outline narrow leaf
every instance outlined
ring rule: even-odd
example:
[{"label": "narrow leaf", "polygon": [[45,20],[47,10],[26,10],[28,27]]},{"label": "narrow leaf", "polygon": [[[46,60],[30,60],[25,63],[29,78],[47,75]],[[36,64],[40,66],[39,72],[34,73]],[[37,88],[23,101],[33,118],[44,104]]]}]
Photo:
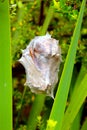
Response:
[{"label": "narrow leaf", "polygon": [[0,0],[0,130],[12,130],[12,87],[11,70],[11,57],[10,40],[10,29],[9,12],[9,1],[7,0]]},{"label": "narrow leaf", "polygon": [[83,79],[79,87],[78,88],[76,95],[75,94],[73,98],[72,98],[68,108],[64,116],[63,124],[62,129],[62,130],[66,130],[64,129],[69,130],[71,126],[71,125],[73,122],[73,121],[75,118],[81,107],[84,102],[85,99],[87,95],[87,74],[86,74]]},{"label": "narrow leaf", "polygon": [[[82,64],[81,68],[76,81],[76,83],[75,83],[73,92],[71,96],[71,99],[73,99],[76,94],[77,96],[77,91],[79,86],[80,86],[82,80],[87,72],[86,67]],[[82,113],[83,107],[85,105],[83,105],[78,113],[75,118],[72,124],[71,129],[72,130],[80,130],[80,125]],[[72,78],[76,78],[74,74],[74,77]],[[67,116],[67,118],[68,118],[68,117]]]},{"label": "narrow leaf", "polygon": [[55,99],[51,113],[50,118],[51,120],[56,121],[57,121],[57,126],[56,124],[55,130],[61,130],[62,124],[64,113],[64,112],[66,105],[67,98],[69,90],[71,80],[73,68],[74,64],[76,51],[78,43],[78,41],[80,33],[81,26],[83,17],[84,9],[86,1],[87,0],[83,0],[80,11],[77,22],[74,32],[71,43],[68,53],[64,67],[63,71],[59,85],[59,86]]},{"label": "narrow leaf", "polygon": [[[80,130],[80,127],[81,123],[80,125],[82,113],[83,107],[82,107],[76,116],[71,126],[71,129],[69,130]],[[68,118],[68,117],[67,116],[67,118]]]}]

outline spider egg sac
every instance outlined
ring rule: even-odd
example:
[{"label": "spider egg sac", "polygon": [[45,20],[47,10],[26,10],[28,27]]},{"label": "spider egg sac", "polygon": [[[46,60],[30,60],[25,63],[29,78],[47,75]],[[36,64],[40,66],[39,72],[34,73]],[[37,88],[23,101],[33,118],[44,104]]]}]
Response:
[{"label": "spider egg sac", "polygon": [[46,35],[42,36],[37,36],[33,39],[32,39],[27,47],[27,48],[22,51],[22,56],[19,60],[20,63],[24,66],[26,73],[26,81],[25,85],[29,86],[32,92],[39,94],[37,93],[45,93],[45,94],[54,98],[53,93],[55,85],[58,81],[58,73],[59,67],[61,60],[61,50],[58,43],[59,41],[53,38],[50,37],[52,36],[47,33]]}]

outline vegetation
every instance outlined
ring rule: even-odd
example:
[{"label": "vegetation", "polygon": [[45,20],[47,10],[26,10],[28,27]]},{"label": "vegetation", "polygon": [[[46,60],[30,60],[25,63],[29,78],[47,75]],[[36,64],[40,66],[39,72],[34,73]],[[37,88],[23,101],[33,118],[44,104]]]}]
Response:
[{"label": "vegetation", "polygon": [[[75,0],[77,1],[71,0],[53,0],[49,1],[44,0],[38,1],[40,0],[11,0],[8,4],[8,0],[0,1],[0,61],[0,74],[1,78],[0,83],[0,126],[0,130],[12,130],[12,96],[13,98],[13,129],[16,130],[87,130],[87,118],[86,120],[87,112],[86,114],[87,108],[87,103],[86,99],[87,95],[87,27],[87,8],[85,8],[86,4],[86,0]],[[43,94],[36,94],[32,93],[28,87],[24,85],[26,78],[25,71],[22,65],[18,61],[22,54],[21,50],[24,49],[35,36],[44,35],[48,31],[54,38],[59,40],[59,42],[62,52],[62,62],[60,66],[59,76],[59,80],[56,86],[55,91],[55,99],[48,97]],[[11,66],[12,68],[12,79],[11,76]],[[11,51],[10,48],[10,43],[11,45]],[[12,91],[12,86],[13,88],[13,94]],[[10,10],[10,15],[8,14]]]}]

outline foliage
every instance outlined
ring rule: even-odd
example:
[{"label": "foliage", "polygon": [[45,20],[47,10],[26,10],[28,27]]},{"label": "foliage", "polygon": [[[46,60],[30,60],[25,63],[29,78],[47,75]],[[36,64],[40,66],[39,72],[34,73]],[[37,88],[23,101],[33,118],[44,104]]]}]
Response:
[{"label": "foliage", "polygon": [[[40,24],[40,8],[41,4],[39,1],[35,0],[35,1],[24,2],[18,1],[11,1],[10,10],[11,14],[11,18],[12,42],[12,57],[14,62],[13,62],[14,64],[15,60],[19,59],[21,53],[21,49],[25,48],[26,46],[35,35],[40,35],[41,27],[43,24],[44,18],[46,14],[47,9],[48,11],[48,6],[49,2],[44,2],[44,7],[45,5],[43,12],[44,13]],[[76,20],[77,19],[78,11],[80,7],[81,2],[79,1],[67,1],[65,6],[63,8],[65,9],[61,9],[60,12],[55,8],[55,13],[54,17],[50,23],[48,30],[53,37],[60,40],[61,45],[62,49],[63,54],[64,52],[64,57],[67,53],[67,51],[69,44],[70,40],[70,36],[72,35]],[[84,54],[82,54],[82,52],[86,52],[85,47],[86,49],[86,42],[83,37],[82,39],[79,40],[78,53],[77,61],[81,60],[81,56],[82,58]],[[83,22],[82,35],[83,36],[85,32],[86,35],[86,28],[87,22]],[[86,19],[86,14],[85,12],[84,19]],[[85,11],[86,12],[87,8]],[[73,13],[72,15],[70,14]],[[66,52],[65,50],[66,48]],[[39,17],[36,17],[37,16]]]},{"label": "foliage", "polygon": [[0,1],[0,129],[2,130],[9,129],[7,130],[12,130],[12,81],[11,72],[12,74],[11,67],[11,56],[10,39],[10,26],[9,9],[9,4],[7,0],[3,1],[4,0]]},{"label": "foliage", "polygon": [[[70,47],[70,42],[74,31],[82,2],[79,0],[73,1],[75,0],[62,0],[58,1],[53,0],[49,1],[43,0],[40,1],[36,0],[10,0],[10,11],[11,31],[11,35],[12,57],[12,66],[15,71],[17,71],[16,68],[18,64],[16,64],[21,55],[21,49],[23,49],[29,44],[30,40],[34,38],[37,35],[42,35],[46,32],[48,31],[54,38],[58,39],[61,47],[62,53],[62,62],[60,67],[59,78],[60,79],[66,59],[67,53]],[[14,100],[13,109],[13,114],[14,118],[13,120],[14,126],[14,130],[25,130],[33,125],[32,130],[38,129],[43,130],[47,129],[46,128],[47,120],[49,125],[51,121],[50,129],[55,129],[59,122],[58,122],[54,119],[49,119],[50,113],[52,109],[53,112],[52,106],[54,101],[48,97],[46,97],[43,95],[35,95],[30,92],[29,88],[24,87],[25,78],[24,73],[23,71],[22,75],[18,70],[17,76],[13,76],[13,102]],[[86,96],[86,94],[84,94],[86,87],[85,88],[86,81],[85,74],[87,73],[85,68],[87,67],[87,27],[86,29],[87,23],[87,8],[85,8],[85,9],[82,26],[79,41],[78,39],[78,44],[76,56],[74,63],[73,63],[75,72],[73,70],[72,76],[72,80],[68,94],[67,102],[68,103],[64,102],[62,97],[65,95],[62,95],[61,100],[64,104],[65,103],[66,111],[63,120],[64,127],[62,127],[62,130],[67,128],[67,130],[71,127],[71,130],[75,130],[75,129],[78,124],[78,130],[80,130],[81,124],[82,123],[83,123],[82,130],[87,127],[86,126],[84,122],[83,124],[85,116],[82,120],[81,118],[83,115],[83,109],[86,105],[82,105]],[[70,70],[70,66],[72,58],[71,58],[69,62],[68,70],[69,68]],[[79,90],[73,88],[77,88],[78,84],[81,84],[78,89]],[[78,106],[82,107],[81,111],[76,109],[80,107]],[[71,118],[67,119],[67,114]],[[80,103],[76,104],[75,105],[75,101],[78,102]],[[77,93],[78,91],[78,99],[76,93]],[[56,95],[56,90],[57,88],[56,86],[55,93]],[[69,122],[69,125],[67,125],[67,122]],[[70,123],[72,123],[72,126],[70,126]],[[77,29],[77,33],[79,32]],[[70,81],[71,79],[69,79],[69,83]],[[66,90],[65,88],[64,93]],[[60,109],[62,109],[61,106]],[[71,111],[71,113],[68,112]],[[19,69],[20,65],[18,68]],[[81,100],[80,98],[81,95]],[[54,124],[56,125],[51,125]]]}]

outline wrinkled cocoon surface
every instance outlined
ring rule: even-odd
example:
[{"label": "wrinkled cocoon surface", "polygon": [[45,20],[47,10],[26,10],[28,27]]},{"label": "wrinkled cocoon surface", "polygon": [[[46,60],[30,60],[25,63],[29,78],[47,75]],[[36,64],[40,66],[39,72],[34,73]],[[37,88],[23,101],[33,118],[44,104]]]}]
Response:
[{"label": "wrinkled cocoon surface", "polygon": [[61,52],[60,48],[56,39],[51,38],[51,34],[50,36],[48,33],[44,36],[38,36],[36,37],[32,40],[31,41],[25,50],[22,51],[22,56],[19,60],[20,63],[24,66],[26,73],[26,81],[25,85],[29,86],[32,92],[37,93],[45,93],[50,96],[53,97],[53,93],[54,87],[58,80],[58,73],[59,67],[61,60]]}]

